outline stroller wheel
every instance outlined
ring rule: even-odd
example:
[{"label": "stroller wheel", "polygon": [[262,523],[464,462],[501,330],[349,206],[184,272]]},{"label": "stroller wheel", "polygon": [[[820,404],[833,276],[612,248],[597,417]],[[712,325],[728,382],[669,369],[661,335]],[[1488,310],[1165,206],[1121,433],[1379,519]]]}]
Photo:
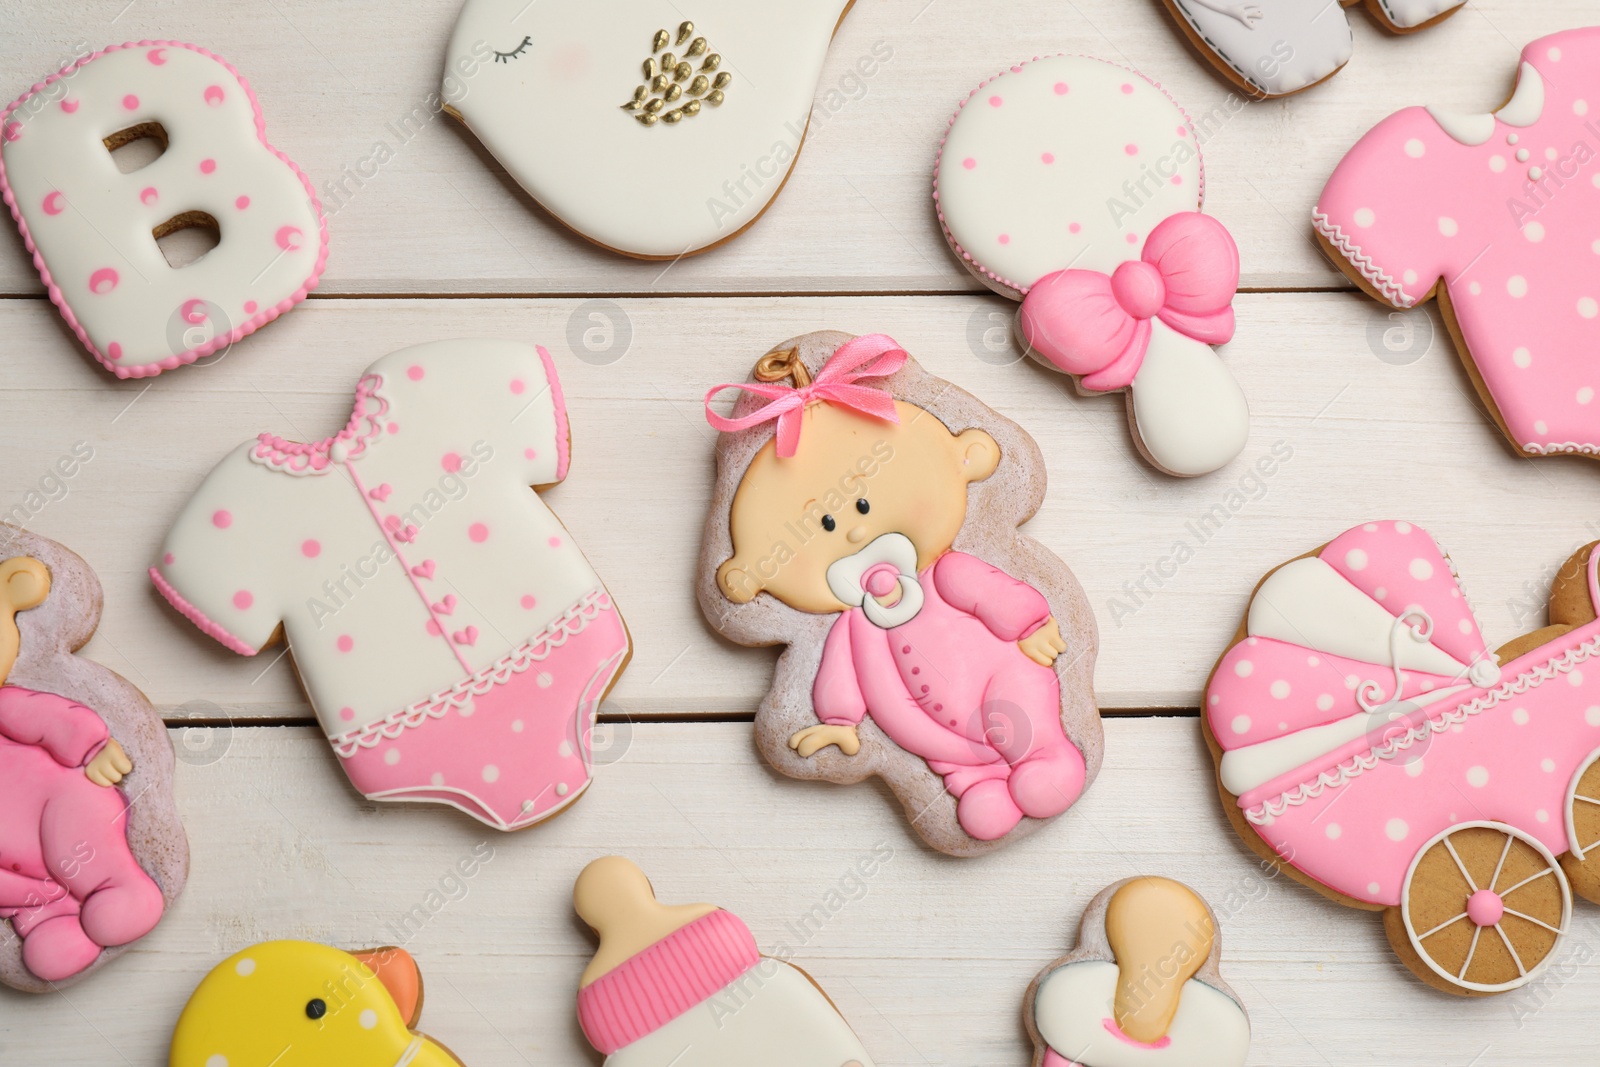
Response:
[{"label": "stroller wheel", "polygon": [[1551,957],[1571,915],[1571,893],[1566,877],[1552,854],[1538,840],[1504,823],[1471,822],[1457,825],[1433,838],[1415,855],[1406,878],[1400,906],[1386,917],[1386,928],[1400,958],[1425,981],[1468,995],[1498,993],[1516,988],[1531,980]]},{"label": "stroller wheel", "polygon": [[1570,851],[1561,857],[1561,864],[1575,891],[1589,901],[1600,903],[1600,749],[1590,754],[1574,776],[1567,800],[1566,823]]}]

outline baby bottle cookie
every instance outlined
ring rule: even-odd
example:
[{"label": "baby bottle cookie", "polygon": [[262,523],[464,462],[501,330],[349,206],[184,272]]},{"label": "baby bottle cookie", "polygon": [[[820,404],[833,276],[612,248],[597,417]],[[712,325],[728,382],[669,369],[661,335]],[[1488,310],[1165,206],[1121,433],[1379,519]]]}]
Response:
[{"label": "baby bottle cookie", "polygon": [[[143,41],[106,48],[44,79],[0,113],[0,188],[53,301],[88,352],[120,378],[153,376],[223,349],[297,305],[317,283],[327,255],[326,223],[309,181],[289,158],[267,142],[260,105],[245,79],[226,62],[198,46],[168,41]],[[156,240],[189,226],[209,229],[219,242],[201,257],[175,269]],[[111,151],[146,137],[161,147],[159,158],[126,174]]]},{"label": "baby bottle cookie", "polygon": [[566,407],[553,360],[546,349],[513,341],[440,341],[399,350],[371,365],[356,386],[352,416],[344,429],[325,440],[301,444],[265,432],[222,459],[179,515],[150,574],[158,590],[183,614],[229,649],[247,656],[286,635],[311,703],[352,784],[370,799],[448,804],[501,831],[526,827],[568,808],[591,783],[591,728],[601,702],[632,651],[627,630],[604,585],[562,524],[529,487],[560,483],[569,473],[570,441]]},{"label": "baby bottle cookie", "polygon": [[183,888],[188,872],[188,845],[172,796],[173,750],[158,714],[141,693],[113,671],[73,654],[89,640],[101,616],[102,589],[86,562],[57,543],[7,524],[0,524],[0,922],[9,921],[9,935],[0,941],[0,982],[29,993],[56,990],[105,964],[155,927]]},{"label": "baby bottle cookie", "polygon": [[458,1067],[461,1061],[434,1039],[415,1030],[422,1010],[423,982],[415,961],[405,950],[393,947],[350,953],[319,944],[286,940],[256,944],[219,963],[201,982],[187,1003],[174,1030],[168,1067],[244,1067],[255,1064],[291,1063],[303,1067]]},{"label": "baby bottle cookie", "polygon": [[799,0],[756,6],[737,0],[697,0],[687,7],[659,0],[565,0],[530,4],[522,0],[466,0],[446,51],[444,107],[472,131],[524,189],[563,224],[599,246],[642,259],[669,259],[706,250],[736,236],[755,222],[777,196],[801,150],[820,73],[833,33],[854,0]]},{"label": "baby bottle cookie", "polygon": [[1473,996],[1510,991],[1534,980],[1548,966],[1569,926],[1572,890],[1600,902],[1595,847],[1600,841],[1600,644],[1600,554],[1591,543],[1566,560],[1552,584],[1549,626],[1489,651],[1448,557],[1423,529],[1403,520],[1367,523],[1270,572],[1254,590],[1246,616],[1208,680],[1204,724],[1225,808],[1236,831],[1254,850],[1336,902],[1383,913],[1385,931],[1399,958],[1424,981],[1446,992]]},{"label": "baby bottle cookie", "polygon": [[[775,768],[794,777],[850,783],[878,774],[894,791],[919,835],[951,855],[977,854],[1030,831],[1073,804],[1099,768],[1103,738],[1091,688],[1097,631],[1083,592],[1062,561],[1017,531],[1042,502],[1046,475],[1038,448],[1022,429],[963,391],[926,373],[890,337],[819,332],[785,341],[758,361],[752,382],[714,387],[707,395],[707,418],[719,431],[716,482],[699,565],[697,592],[703,612],[718,632],[743,645],[788,645],[755,722],[758,745]],[[712,398],[727,388],[741,392],[730,418],[710,407]]]},{"label": "baby bottle cookie", "polygon": [[1238,455],[1248,437],[1248,408],[1242,390],[1211,348],[1233,338],[1233,297],[1240,279],[1238,250],[1224,226],[1199,211],[1204,190],[1200,152],[1190,120],[1160,86],[1134,71],[1084,56],[1056,56],[1019,64],[981,85],[958,109],[936,159],[934,195],[945,236],[966,268],[992,289],[1022,303],[1018,324],[1029,355],[1045,365],[1074,376],[1081,393],[1125,391],[1134,442],[1149,460],[1167,473],[1189,477],[1216,470]]},{"label": "baby bottle cookie", "polygon": [[798,967],[760,954],[747,926],[733,914],[709,904],[662,905],[644,874],[630,861],[613,855],[591,862],[578,877],[573,894],[576,913],[599,934],[599,949],[583,973],[578,994],[578,1019],[591,1044],[606,1056],[605,1067],[872,1067],[872,1060],[825,993]]},{"label": "baby bottle cookie", "polygon": [[1246,1012],[1219,973],[1220,939],[1214,915],[1200,897],[1183,884],[1161,877],[1136,877],[1112,885],[1093,898],[1081,923],[1078,947],[1046,968],[1031,984],[1025,998],[1025,1022],[1036,1047],[1035,1067],[1244,1067],[1251,1033]]}]

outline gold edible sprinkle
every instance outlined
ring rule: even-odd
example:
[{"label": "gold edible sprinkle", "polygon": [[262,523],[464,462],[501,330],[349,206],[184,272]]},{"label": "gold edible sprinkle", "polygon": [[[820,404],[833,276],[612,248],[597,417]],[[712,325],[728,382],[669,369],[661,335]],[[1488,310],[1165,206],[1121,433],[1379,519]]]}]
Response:
[{"label": "gold edible sprinkle", "polygon": [[658,116],[653,113],[647,113],[637,116],[637,120],[642,124],[646,126],[653,126],[658,120]]},{"label": "gold edible sprinkle", "polygon": [[654,36],[652,51],[659,51],[666,47],[670,39],[668,32],[664,29],[659,29]]},{"label": "gold edible sprinkle", "polygon": [[689,21],[684,21],[678,28],[676,43],[680,45],[689,38],[694,31],[694,24]]},{"label": "gold edible sprinkle", "polygon": [[665,72],[670,71],[677,65],[678,61],[675,55],[671,52],[667,52],[661,57],[660,64],[661,70]]},{"label": "gold edible sprinkle", "polygon": [[709,87],[708,79],[703,75],[698,75],[693,79],[688,88],[688,93],[693,96],[698,96],[704,94]]},{"label": "gold edible sprinkle", "polygon": [[651,89],[656,92],[664,91],[669,82],[668,77],[664,74],[658,74],[651,80]]},{"label": "gold edible sprinkle", "polygon": [[645,60],[642,66],[643,76],[647,81],[656,77],[658,70],[654,57]]},{"label": "gold edible sprinkle", "polygon": [[656,98],[648,101],[645,106],[647,112],[654,114],[660,111],[664,105],[663,99]]},{"label": "gold edible sprinkle", "polygon": [[689,116],[697,115],[701,109],[701,103],[697,100],[690,100],[684,105],[682,109],[685,114]]},{"label": "gold edible sprinkle", "polygon": [[686,52],[686,56],[691,58],[696,57],[704,53],[707,43],[705,37],[697,37],[690,45]]},{"label": "gold edible sprinkle", "polygon": [[731,84],[732,78],[731,73],[727,72],[723,72],[716,75],[713,84],[714,88],[719,89],[725,89]]},{"label": "gold edible sprinkle", "polygon": [[663,120],[670,124],[680,122],[684,114],[681,109],[676,109],[663,115]]},{"label": "gold edible sprinkle", "polygon": [[710,53],[700,66],[701,71],[714,71],[720,66],[721,56],[716,53]]},{"label": "gold edible sprinkle", "polygon": [[668,88],[662,99],[669,103],[674,102],[682,96],[682,88],[678,85],[674,84]]},{"label": "gold edible sprinkle", "polygon": [[723,103],[725,98],[724,93],[720,90],[714,90],[706,98],[707,102],[714,106],[719,106]]},{"label": "gold edible sprinkle", "polygon": [[674,79],[681,82],[689,78],[692,72],[692,68],[688,62],[681,62],[676,65],[673,73]]}]

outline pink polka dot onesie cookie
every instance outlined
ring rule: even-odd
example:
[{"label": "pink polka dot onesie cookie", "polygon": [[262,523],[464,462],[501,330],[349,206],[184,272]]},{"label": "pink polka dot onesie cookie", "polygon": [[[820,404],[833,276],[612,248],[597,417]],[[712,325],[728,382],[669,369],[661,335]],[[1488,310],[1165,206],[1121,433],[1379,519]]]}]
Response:
[{"label": "pink polka dot onesie cookie", "polygon": [[1413,308],[1435,297],[1470,376],[1501,432],[1522,455],[1600,454],[1600,380],[1593,355],[1600,347],[1600,70],[1600,26],[1545,36],[1524,48],[1514,93],[1496,113],[1467,114],[1434,107],[1410,107],[1393,114],[1367,133],[1341,161],[1320,196],[1313,217],[1318,239],[1332,261],[1370,295],[1395,308]]},{"label": "pink polka dot onesie cookie", "polygon": [[[192,362],[229,346],[297,305],[317,283],[328,252],[325,222],[309,181],[289,158],[267,142],[261,107],[246,80],[225,61],[198,46],[167,41],[143,41],[98,51],[38,83],[0,113],[0,188],[52,300],[87,351],[120,378],[148,377]],[[214,232],[219,242],[201,257],[174,268],[157,240],[192,226]],[[145,139],[161,150],[154,160],[127,173],[112,151]]]},{"label": "pink polka dot onesie cookie", "polygon": [[1019,329],[1030,357],[1072,376],[1083,394],[1124,391],[1136,446],[1155,466],[1173,475],[1194,476],[1221,468],[1241,451],[1248,435],[1248,409],[1242,390],[1212,349],[1234,336],[1232,300],[1240,278],[1238,250],[1224,226],[1199,211],[1204,191],[1201,159],[1193,125],[1161,87],[1134,71],[1084,56],[1055,56],[1013,66],[976,89],[953,117],[936,161],[934,194],[946,238],[967,268],[990,288],[1021,303]]},{"label": "pink polka dot onesie cookie", "polygon": [[178,610],[235,653],[250,655],[284,635],[315,711],[352,784],[370,799],[444,803],[504,831],[528,826],[569,807],[591,783],[591,727],[600,703],[630,657],[629,636],[608,592],[558,519],[529,488],[563,481],[570,463],[567,411],[553,361],[547,350],[517,342],[442,341],[400,350],[372,364],[357,384],[351,418],[343,430],[324,440],[301,444],[266,433],[234,450],[207,476],[176,521],[150,574],[155,585]]},{"label": "pink polka dot onesie cookie", "polygon": [[1248,844],[1300,880],[1347,906],[1383,912],[1385,933],[1402,961],[1423,980],[1445,992],[1479,996],[1513,990],[1539,977],[1569,927],[1572,889],[1600,901],[1594,851],[1600,836],[1600,605],[1600,552],[1590,543],[1567,560],[1552,583],[1548,627],[1489,650],[1448,557],[1423,529],[1403,520],[1355,526],[1327,544],[1268,573],[1252,595],[1246,618],[1207,682],[1204,724],[1229,820]]},{"label": "pink polka dot onesie cookie", "polygon": [[184,887],[188,870],[187,842],[172,796],[174,753],[161,720],[144,695],[114,672],[74,653],[90,639],[100,618],[103,592],[86,562],[56,542],[7,524],[0,524],[0,983],[28,992],[53,991],[89,975],[153,930]]},{"label": "pink polka dot onesie cookie", "polygon": [[[1097,632],[1082,590],[1060,559],[1016,529],[1036,512],[1045,491],[1045,470],[1037,447],[1022,429],[958,388],[925,372],[888,336],[821,332],[790,339],[759,360],[751,383],[717,386],[707,394],[707,418],[719,431],[716,483],[700,559],[696,588],[703,612],[720,633],[744,645],[785,644],[771,690],[756,713],[757,744],[773,766],[792,777],[849,783],[880,775],[897,795],[916,831],[934,847],[957,856],[981,853],[1033,831],[1071,807],[1099,769],[1103,737],[1091,687]],[[730,417],[710,405],[717,393],[740,392]]]}]

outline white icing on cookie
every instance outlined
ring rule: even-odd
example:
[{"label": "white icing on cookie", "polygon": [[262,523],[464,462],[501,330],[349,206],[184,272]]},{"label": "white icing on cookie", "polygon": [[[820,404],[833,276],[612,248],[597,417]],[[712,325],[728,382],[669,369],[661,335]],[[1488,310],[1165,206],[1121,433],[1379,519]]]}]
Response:
[{"label": "white icing on cookie", "polygon": [[1248,1055],[1250,1026],[1244,1013],[1230,997],[1194,978],[1184,984],[1176,1013],[1162,1042],[1145,1046],[1109,1028],[1119,973],[1117,963],[1098,960],[1086,960],[1061,966],[1040,983],[1034,1005],[1035,1025],[1051,1049],[1086,1067],[1242,1067]]},{"label": "white icing on cookie", "polygon": [[[738,0],[699,0],[685,7],[659,0],[614,0],[608,3],[466,0],[446,52],[445,100],[521,185],[558,219],[592,241],[621,252],[646,257],[673,257],[700,250],[735,235],[760,214],[777,194],[800,148],[827,46],[849,0],[800,0],[755,8]],[[650,86],[642,68],[648,58],[658,64],[667,53],[690,68],[686,77],[666,79],[683,93],[654,113],[663,119],[695,99],[699,113],[646,125],[637,120],[643,109],[623,109],[640,85]],[[665,47],[654,48],[656,33],[665,30]],[[694,78],[704,75],[708,84],[696,93]],[[692,30],[679,34],[685,20],[692,20]]]},{"label": "white icing on cookie", "polygon": [[[293,163],[265,141],[263,119],[249,85],[227,63],[194,45],[146,41],[105,49],[35,86],[0,115],[0,184],[53,300],[88,350],[119,377],[143,377],[192,362],[257,329],[297,303],[316,285],[326,254],[326,229],[310,184]],[[203,213],[216,221],[221,241],[201,258],[176,269],[169,264],[153,235],[188,213]],[[104,140],[149,123],[159,123],[169,142],[164,152],[150,164],[124,175]]]}]

